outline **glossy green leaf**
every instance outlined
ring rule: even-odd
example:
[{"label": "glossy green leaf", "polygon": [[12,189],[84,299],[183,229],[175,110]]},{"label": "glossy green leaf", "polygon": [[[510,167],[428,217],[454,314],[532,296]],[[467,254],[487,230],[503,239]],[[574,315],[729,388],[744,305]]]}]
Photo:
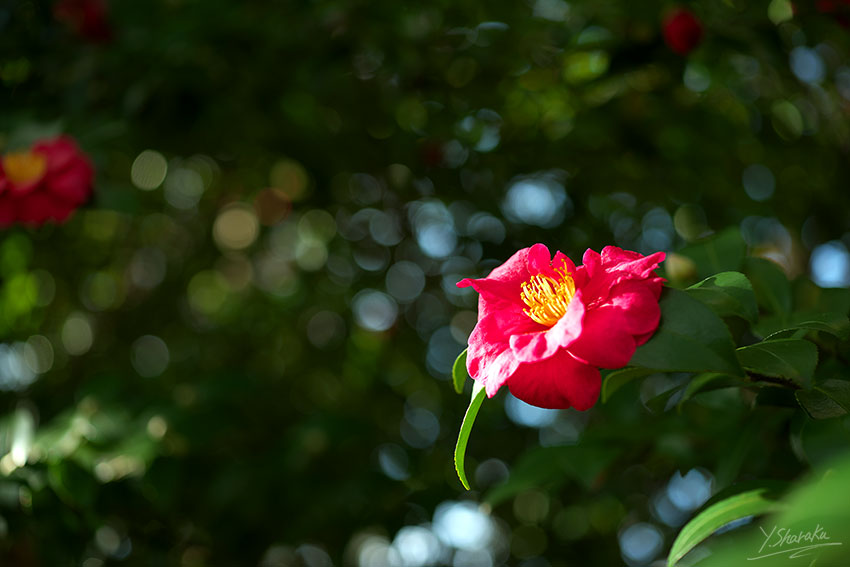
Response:
[{"label": "glossy green leaf", "polygon": [[671,409],[673,405],[671,401],[675,396],[683,390],[683,385],[677,385],[649,399],[645,403],[645,405],[649,411],[655,414],[659,414]]},{"label": "glossy green leaf", "polygon": [[478,412],[486,394],[483,383],[476,381],[473,387],[470,404],[464,416],[456,445],[454,457],[456,470],[459,478],[465,488],[469,490],[470,488],[465,471],[465,453],[472,427]]},{"label": "glossy green leaf", "polygon": [[737,386],[746,386],[748,383],[736,377],[721,373],[704,373],[693,377],[687,386],[679,402],[679,406],[696,395],[701,393],[723,388]]},{"label": "glossy green leaf", "polygon": [[762,258],[754,258],[746,258],[744,265],[744,272],[751,282],[759,305],[774,314],[783,315],[791,311],[792,299],[791,286],[785,274],[779,266],[773,262]]},{"label": "glossy green leaf", "polygon": [[710,536],[718,529],[731,522],[749,516],[766,514],[779,510],[782,506],[778,503],[779,491],[776,483],[766,483],[760,486],[746,488],[730,496],[720,498],[707,506],[693,518],[681,529],[672,546],[667,561],[668,567],[673,567],[691,550]]},{"label": "glossy green leaf", "polygon": [[749,371],[766,376],[788,379],[802,385],[807,384],[811,379],[817,364],[818,356],[817,347],[809,341],[798,339],[777,339],[763,341],[750,346],[742,347],[737,350],[737,356],[742,366]]},{"label": "glossy green leaf", "polygon": [[850,338],[850,321],[847,316],[836,312],[819,313],[813,312],[796,312],[787,317],[773,317],[763,320],[757,327],[757,331],[767,338],[772,338],[788,332],[800,329],[818,331],[828,333],[842,339]]},{"label": "glossy green leaf", "polygon": [[814,419],[826,419],[846,415],[850,410],[850,381],[832,379],[816,385],[812,390],[800,390],[795,393],[797,400],[802,408]]},{"label": "glossy green leaf", "polygon": [[823,382],[814,387],[828,395],[850,413],[850,381],[835,379],[831,379]]},{"label": "glossy green leaf", "polygon": [[[848,546],[850,542],[850,511],[844,498],[850,479],[850,455],[845,451],[838,459],[833,455],[829,462],[817,469],[776,503],[777,510],[755,525],[741,528],[736,537],[721,536],[712,542],[711,553],[697,563],[701,567],[726,567],[742,565],[764,565],[772,567],[843,567],[848,565]],[[777,532],[781,529],[790,536],[810,534],[815,537],[784,540]]]},{"label": "glossy green leaf", "polygon": [[468,375],[466,364],[467,353],[468,349],[464,349],[456,359],[453,365],[452,372],[452,381],[455,391],[459,394],[463,392],[463,388]]},{"label": "glossy green leaf", "polygon": [[607,402],[614,393],[621,387],[632,380],[644,377],[653,373],[652,369],[630,367],[611,372],[603,378],[601,397],[603,403]]},{"label": "glossy green leaf", "polygon": [[707,305],[717,314],[722,317],[739,316],[750,322],[755,322],[758,316],[758,308],[752,286],[746,276],[739,272],[723,272],[711,276],[685,290],[689,295]]},{"label": "glossy green leaf", "polygon": [[734,347],[729,331],[721,319],[708,307],[685,292],[673,289],[666,289],[660,302],[661,310],[661,322],[659,328],[650,340],[638,348],[629,365],[661,371],[721,372],[736,376],[744,376],[735,356]]},{"label": "glossy green leaf", "polygon": [[697,270],[697,277],[706,278],[719,272],[735,271],[739,269],[745,255],[746,247],[739,230],[735,227],[731,227],[705,240],[694,243],[678,251],[678,253],[689,258],[695,262]]},{"label": "glossy green leaf", "polygon": [[795,397],[798,403],[812,419],[827,419],[844,416],[849,412],[829,396],[823,392],[816,389],[812,390],[799,390],[795,392]]}]

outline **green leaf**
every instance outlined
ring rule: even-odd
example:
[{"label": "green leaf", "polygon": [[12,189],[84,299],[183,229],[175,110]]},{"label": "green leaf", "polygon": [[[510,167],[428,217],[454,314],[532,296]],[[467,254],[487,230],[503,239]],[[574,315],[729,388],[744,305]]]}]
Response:
[{"label": "green leaf", "polygon": [[790,379],[799,384],[804,385],[808,383],[812,377],[818,358],[817,347],[811,342],[800,339],[777,339],[763,341],[749,346],[738,348],[737,353],[739,361],[744,368],[752,372],[766,376]]},{"label": "green leaf", "polygon": [[827,419],[844,416],[849,412],[829,396],[823,392],[816,389],[811,390],[799,390],[795,392],[795,398],[799,404],[811,418],[816,420]]},{"label": "green leaf", "polygon": [[752,284],[758,304],[767,310],[778,315],[784,315],[791,311],[792,299],[791,286],[785,274],[777,264],[764,258],[746,258],[744,265],[744,271]]},{"label": "green leaf", "polygon": [[846,415],[850,410],[850,382],[843,380],[831,379],[818,384],[811,390],[800,390],[795,393],[796,398],[802,408],[814,419],[826,419]]},{"label": "green leaf", "polygon": [[455,391],[459,394],[463,393],[463,388],[468,374],[466,366],[466,363],[468,348],[467,348],[457,357],[453,365],[452,372],[452,380]]},{"label": "green leaf", "polygon": [[695,262],[697,270],[697,277],[706,278],[713,274],[720,272],[734,271],[739,269],[744,258],[746,247],[739,230],[735,227],[731,227],[703,241],[696,242],[682,249],[678,253],[689,258]]},{"label": "green leaf", "polygon": [[[779,567],[843,567],[848,565],[848,543],[850,539],[850,512],[844,496],[850,481],[850,455],[846,451],[837,455],[833,453],[826,466],[819,466],[801,482],[797,482],[792,490],[778,502],[779,511],[767,517],[759,523],[737,530],[735,536],[717,538],[712,542],[711,553],[696,563],[701,567],[726,567],[744,565]],[[818,547],[806,554],[792,555],[797,550],[815,543]],[[794,536],[819,533],[821,537],[793,540]],[[783,541],[773,530],[781,529],[791,538]]]},{"label": "green leaf", "polygon": [[573,446],[537,447],[526,452],[512,467],[507,481],[494,487],[486,494],[485,501],[493,507],[527,489],[559,486],[569,480],[578,481],[584,488],[589,490],[608,466],[612,463],[621,452],[619,448],[581,445]]},{"label": "green leaf", "polygon": [[726,373],[735,376],[743,376],[743,372],[736,359],[732,340],[727,328],[721,319],[709,308],[683,291],[667,288],[660,302],[661,312],[661,322],[658,329],[650,340],[638,348],[629,365],[661,371],[703,372],[710,371]]},{"label": "green leaf", "polygon": [[683,390],[683,385],[676,385],[661,393],[649,399],[644,403],[648,410],[654,414],[659,414],[671,409],[671,399]]},{"label": "green leaf", "polygon": [[472,427],[480,407],[486,395],[485,389],[482,382],[476,381],[473,388],[470,404],[465,414],[459,434],[454,454],[455,466],[458,476],[464,487],[468,490],[470,490],[464,467],[465,463],[465,453]]},{"label": "green leaf", "polygon": [[674,542],[668,555],[667,566],[673,567],[691,550],[710,536],[718,529],[731,522],[748,516],[765,514],[779,510],[782,506],[778,503],[779,491],[775,483],[765,483],[754,488],[749,486],[745,489],[737,488],[735,494],[727,497],[723,496],[708,505],[685,525],[679,533]]},{"label": "green leaf", "polygon": [[704,373],[693,377],[687,386],[678,404],[680,408],[683,403],[700,393],[729,387],[740,386],[744,386],[750,384],[738,378],[722,373]]},{"label": "green leaf", "polygon": [[758,319],[758,308],[752,286],[746,276],[739,272],[723,272],[709,277],[687,289],[688,294],[708,306],[718,315],[722,317],[739,316],[752,323]]},{"label": "green leaf", "polygon": [[850,321],[846,315],[834,312],[821,313],[813,312],[796,312],[787,317],[772,317],[761,321],[756,330],[768,339],[790,331],[801,329],[825,332],[833,335],[843,340],[850,337]]},{"label": "green leaf", "polygon": [[629,367],[611,372],[603,378],[601,397],[603,403],[607,402],[614,393],[621,387],[634,379],[641,378],[654,373],[652,369]]},{"label": "green leaf", "polygon": [[814,387],[828,395],[846,410],[850,413],[850,381],[835,379],[830,379],[819,384]]}]

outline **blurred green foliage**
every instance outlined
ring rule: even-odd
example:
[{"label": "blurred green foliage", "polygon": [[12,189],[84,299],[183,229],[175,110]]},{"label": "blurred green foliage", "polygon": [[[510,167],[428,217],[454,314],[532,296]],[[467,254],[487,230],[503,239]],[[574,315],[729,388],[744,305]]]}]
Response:
[{"label": "blurred green foliage", "polygon": [[[584,249],[612,244],[639,251],[672,250],[664,269],[671,284],[682,288],[722,271],[742,270],[751,280],[760,312],[760,338],[793,324],[777,315],[797,311],[848,313],[847,289],[823,289],[811,283],[850,286],[847,150],[850,145],[850,34],[835,15],[787,2],[688,2],[705,27],[705,41],[686,58],[667,50],[660,31],[668,2],[576,1],[430,3],[153,0],[108,3],[112,41],[91,43],[54,17],[51,1],[10,1],[0,7],[0,140],[4,152],[63,131],[75,137],[97,165],[95,199],[63,226],[5,230],[0,250],[0,565],[107,565],[417,566],[415,550],[426,546],[430,564],[547,566],[642,564],[667,553],[679,528],[709,493],[751,478],[792,481],[847,448],[847,417],[826,379],[846,380],[847,342],[815,330],[822,353],[814,376],[825,382],[809,392],[813,420],[784,389],[708,388],[675,406],[691,373],[655,374],[628,381],[588,413],[533,414],[504,395],[482,407],[466,461],[474,491],[464,494],[452,466],[452,451],[466,403],[449,385],[452,365],[475,321],[476,295],[453,287],[460,277],[483,275],[517,249],[540,241],[578,261]],[[487,494],[488,527],[472,542],[442,532],[447,517],[472,518]],[[625,534],[635,525],[645,547],[661,539],[649,560],[624,559]],[[671,505],[672,488],[692,494]],[[744,322],[733,338],[746,343]]]}]

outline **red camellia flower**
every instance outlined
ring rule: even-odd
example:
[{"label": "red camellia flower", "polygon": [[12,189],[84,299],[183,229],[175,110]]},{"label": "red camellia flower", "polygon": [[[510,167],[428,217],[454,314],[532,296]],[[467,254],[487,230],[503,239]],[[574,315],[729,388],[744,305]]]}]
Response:
[{"label": "red camellia flower", "polygon": [[56,20],[63,22],[80,37],[94,43],[106,43],[112,40],[112,30],[108,20],[108,12],[106,0],[58,0],[53,7],[53,13]]},{"label": "red camellia flower", "polygon": [[0,160],[0,226],[7,226],[16,222],[32,225],[40,225],[49,220],[64,222],[76,208],[88,199],[92,192],[93,168],[87,156],[81,152],[74,141],[66,135],[55,139],[38,142],[30,150],[6,153]]},{"label": "red camellia flower", "polygon": [[483,383],[488,397],[492,397],[502,385],[507,385],[513,396],[539,407],[588,409],[597,401],[601,383],[599,368],[618,368],[626,365],[639,345],[647,341],[657,328],[660,318],[659,298],[663,280],[653,272],[665,256],[662,251],[647,256],[608,245],[599,253],[588,249],[583,256],[584,265],[578,267],[560,251],[552,258],[546,245],[538,244],[519,251],[483,279],[463,279],[458,287],[472,286],[480,295],[478,321],[469,338],[467,368],[472,378]]},{"label": "red camellia flower", "polygon": [[681,55],[687,55],[701,42],[703,33],[703,28],[699,19],[691,12],[683,8],[679,8],[671,12],[665,19],[663,25],[663,33],[665,41],[672,51]]}]

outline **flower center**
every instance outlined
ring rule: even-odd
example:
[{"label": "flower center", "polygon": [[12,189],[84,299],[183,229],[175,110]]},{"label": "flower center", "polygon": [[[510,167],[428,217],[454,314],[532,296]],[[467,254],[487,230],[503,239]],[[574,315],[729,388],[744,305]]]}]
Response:
[{"label": "flower center", "polygon": [[47,167],[47,160],[45,156],[37,153],[29,152],[11,152],[2,157],[2,162],[3,168],[6,176],[13,184],[17,185],[26,184],[37,180],[43,176]]},{"label": "flower center", "polygon": [[521,298],[528,308],[523,310],[531,319],[540,324],[547,326],[553,326],[566,312],[569,304],[575,293],[575,283],[569,272],[562,268],[555,271],[561,276],[557,279],[540,274],[532,276],[529,281],[522,284]]}]

